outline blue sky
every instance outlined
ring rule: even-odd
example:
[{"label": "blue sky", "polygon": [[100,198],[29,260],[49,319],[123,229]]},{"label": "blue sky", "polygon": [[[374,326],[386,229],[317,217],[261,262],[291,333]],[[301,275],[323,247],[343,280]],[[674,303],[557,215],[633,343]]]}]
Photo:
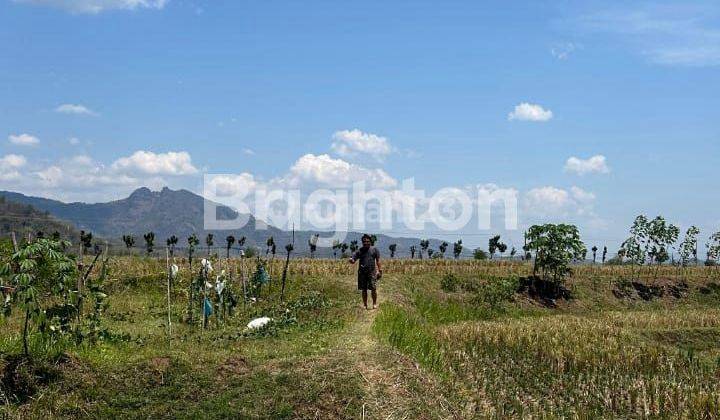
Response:
[{"label": "blue sky", "polygon": [[[545,219],[566,219],[578,224],[593,242],[619,243],[637,213],[662,214],[683,228],[696,223],[707,234],[720,228],[719,198],[716,189],[720,151],[720,4],[711,1],[683,2],[449,1],[347,2],[124,0],[0,0],[0,188],[67,200],[96,201],[121,198],[140,185],[182,187],[200,192],[203,172],[249,174],[255,183],[288,180],[316,186],[344,176],[367,177],[380,171],[396,181],[413,177],[418,186],[432,191],[443,187],[491,184],[518,192],[524,224]],[[361,144],[381,137],[388,153],[366,153]],[[491,232],[468,232],[480,241]],[[297,163],[304,159],[319,175]],[[571,157],[577,158],[571,170],[565,169]],[[332,142],[347,145],[342,153]],[[516,118],[508,117],[519,106]]]}]

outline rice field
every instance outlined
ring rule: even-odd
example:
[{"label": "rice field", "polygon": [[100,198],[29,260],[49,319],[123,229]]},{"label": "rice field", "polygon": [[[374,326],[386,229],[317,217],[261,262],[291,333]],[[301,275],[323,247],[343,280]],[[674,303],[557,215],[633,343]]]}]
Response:
[{"label": "rice field", "polygon": [[[573,296],[551,307],[515,290],[515,280],[532,272],[532,265],[516,261],[386,260],[380,288],[380,310],[362,310],[352,267],[343,260],[291,259],[285,301],[278,299],[283,260],[268,261],[271,280],[256,302],[240,303],[234,313],[223,318],[211,316],[207,328],[184,323],[190,269],[187,261],[177,260],[181,272],[171,290],[169,330],[165,260],[120,256],[111,260],[109,284],[110,306],[102,322],[112,336],[96,345],[31,342],[45,369],[42,381],[26,379],[24,394],[18,398],[8,387],[12,355],[20,353],[21,318],[12,316],[0,324],[0,368],[4,389],[0,399],[0,418],[382,418],[720,418],[720,277],[713,267],[661,267],[659,271],[646,269],[632,279],[668,292],[646,301],[635,292],[622,294],[631,280],[627,266],[577,265],[567,285]],[[214,266],[230,274],[230,287],[239,289],[241,277],[250,275],[254,264],[244,259],[219,259]],[[245,324],[262,315],[275,320],[268,329],[248,331]],[[677,284],[685,284],[677,294],[669,293]],[[450,291],[447,278],[456,286]]]}]

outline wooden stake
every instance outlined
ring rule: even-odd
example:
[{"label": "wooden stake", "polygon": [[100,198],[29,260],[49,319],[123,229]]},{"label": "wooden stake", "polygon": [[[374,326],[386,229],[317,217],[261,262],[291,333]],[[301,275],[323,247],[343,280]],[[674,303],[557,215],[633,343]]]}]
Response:
[{"label": "wooden stake", "polygon": [[167,307],[168,313],[167,311],[168,323],[168,335],[171,336],[171,297],[170,293],[171,289],[171,279],[172,275],[171,273],[169,255],[169,250],[166,246],[166,258],[167,280]]},{"label": "wooden stake", "polygon": [[18,249],[18,244],[15,232],[13,232],[15,231],[11,232],[11,237],[13,245],[14,251],[17,252],[18,252],[19,248]]}]

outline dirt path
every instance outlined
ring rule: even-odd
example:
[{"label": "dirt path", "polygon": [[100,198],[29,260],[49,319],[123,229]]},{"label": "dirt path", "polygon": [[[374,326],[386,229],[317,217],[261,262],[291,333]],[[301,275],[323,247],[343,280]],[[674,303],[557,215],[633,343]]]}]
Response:
[{"label": "dirt path", "polygon": [[[450,402],[445,398],[437,380],[424,372],[410,360],[377,340],[373,335],[371,329],[374,320],[380,310],[365,310],[358,305],[357,321],[343,332],[333,353],[351,363],[351,369],[359,373],[362,378],[366,396],[363,402],[363,412],[359,416],[370,419],[454,418]],[[384,302],[383,295],[380,293],[380,307]]]}]

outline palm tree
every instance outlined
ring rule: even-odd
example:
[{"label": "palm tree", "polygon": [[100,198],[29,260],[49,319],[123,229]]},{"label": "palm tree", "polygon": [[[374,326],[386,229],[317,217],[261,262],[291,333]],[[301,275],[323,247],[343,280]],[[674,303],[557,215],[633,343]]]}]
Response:
[{"label": "palm tree", "polygon": [[174,250],[175,246],[178,242],[178,238],[174,235],[171,235],[171,237],[167,238],[166,243],[167,247],[168,245],[170,257],[174,257]]},{"label": "palm tree", "polygon": [[122,239],[125,244],[126,248],[129,249],[133,247],[135,242],[135,238],[131,235],[123,235]]},{"label": "palm tree", "polygon": [[463,247],[461,239],[457,239],[459,240],[453,244],[453,254],[455,259],[458,259],[462,252]]},{"label": "palm tree", "polygon": [[271,249],[275,246],[274,239],[271,235],[266,241],[266,259]]},{"label": "palm tree", "polygon": [[607,246],[604,246],[603,250],[602,259],[602,264],[605,264],[607,253]]},{"label": "palm tree", "polygon": [[502,259],[504,253],[507,249],[507,245],[504,243],[499,243],[498,246],[498,250],[500,254],[500,258]]},{"label": "palm tree", "polygon": [[420,241],[420,245],[421,249],[420,254],[420,259],[422,259],[423,251],[427,251],[427,250],[429,246],[430,245],[429,240],[425,239]]},{"label": "palm tree", "polygon": [[490,259],[493,259],[494,255],[498,248],[500,243],[500,235],[495,235],[489,239],[488,246],[489,253],[490,255]]},{"label": "palm tree", "polygon": [[315,235],[311,235],[308,241],[308,245],[310,250],[310,254],[311,258],[314,258],[314,254],[316,251],[317,247],[317,243],[319,239],[319,234],[313,234]]},{"label": "palm tree", "polygon": [[397,244],[394,243],[389,245],[389,249],[391,254],[390,257],[393,258],[395,257],[395,253],[397,248]]},{"label": "palm tree", "polygon": [[227,242],[226,249],[226,258],[229,259],[229,257],[230,251],[233,245],[236,241],[236,238],[232,235],[228,235],[226,238],[226,244]]},{"label": "palm tree", "polygon": [[144,239],[146,244],[146,251],[148,255],[152,254],[154,246],[154,242],[155,236],[154,232],[149,232],[144,235]]},{"label": "palm tree", "polygon": [[246,241],[246,237],[244,235],[237,240],[238,247],[240,248],[241,254],[241,258],[244,254],[244,252],[243,247]]},{"label": "palm tree", "polygon": [[195,248],[200,242],[196,234],[193,233],[192,235],[188,237],[187,242],[188,240],[188,251],[190,270],[192,270],[192,259]]},{"label": "palm tree", "polygon": [[205,240],[206,244],[208,248],[208,255],[210,255],[212,246],[214,245],[214,236],[212,233],[208,233]]},{"label": "palm tree", "polygon": [[446,250],[449,245],[447,242],[443,241],[439,246],[439,250],[441,254],[442,258],[444,258]]}]

